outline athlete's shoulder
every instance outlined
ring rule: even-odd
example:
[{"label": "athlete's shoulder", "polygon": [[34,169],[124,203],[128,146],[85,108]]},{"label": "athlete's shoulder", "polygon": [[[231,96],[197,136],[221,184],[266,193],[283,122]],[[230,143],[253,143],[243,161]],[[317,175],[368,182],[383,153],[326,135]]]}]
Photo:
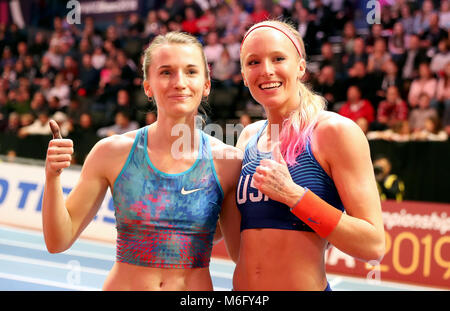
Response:
[{"label": "athlete's shoulder", "polygon": [[138,130],[134,130],[123,134],[106,137],[100,140],[96,143],[91,151],[91,157],[94,156],[101,158],[107,159],[116,157],[122,154],[128,154],[133,144]]},{"label": "athlete's shoulder", "polygon": [[368,144],[367,139],[360,127],[355,122],[350,119],[333,112],[324,111],[319,116],[314,132],[314,140],[317,144],[320,151],[332,155],[336,155],[338,149],[341,153],[348,150],[350,152],[358,149],[358,148]]},{"label": "athlete's shoulder", "polygon": [[250,139],[257,134],[259,130],[263,127],[267,120],[259,120],[248,125],[243,129],[239,137],[238,141],[236,145],[239,149],[244,150]]},{"label": "athlete's shoulder", "polygon": [[243,153],[240,149],[235,147],[231,145],[229,145],[220,140],[215,137],[206,134],[209,138],[211,149],[212,155],[214,159],[224,159],[241,161],[243,157]]},{"label": "athlete's shoulder", "polygon": [[325,138],[334,139],[335,135],[340,136],[346,133],[351,132],[362,132],[358,125],[352,120],[337,113],[328,111],[322,111],[317,119],[317,123],[314,130],[316,134],[319,134]]}]

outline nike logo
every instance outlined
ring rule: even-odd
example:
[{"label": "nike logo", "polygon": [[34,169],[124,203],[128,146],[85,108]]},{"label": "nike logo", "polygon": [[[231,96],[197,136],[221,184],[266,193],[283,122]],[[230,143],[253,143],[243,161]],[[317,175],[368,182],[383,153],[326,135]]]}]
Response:
[{"label": "nike logo", "polygon": [[242,166],[241,171],[243,169],[250,164],[256,161],[251,161]]},{"label": "nike logo", "polygon": [[310,217],[311,218],[306,219],[309,221],[318,225],[321,225],[319,224],[321,223],[317,222]]},{"label": "nike logo", "polygon": [[184,187],[181,190],[181,194],[184,195],[190,194],[200,190],[204,188],[200,188],[189,190],[185,190]]}]

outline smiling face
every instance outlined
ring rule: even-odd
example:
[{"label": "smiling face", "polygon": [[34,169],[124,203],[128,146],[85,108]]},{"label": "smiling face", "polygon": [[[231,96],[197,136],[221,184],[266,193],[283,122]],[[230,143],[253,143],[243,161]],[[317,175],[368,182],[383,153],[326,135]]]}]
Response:
[{"label": "smiling face", "polygon": [[205,67],[202,53],[199,47],[189,44],[163,44],[152,51],[151,62],[147,72],[147,78],[144,82],[144,89],[147,96],[153,97],[157,105],[159,113],[181,117],[187,114],[195,114],[200,104],[202,97],[209,95],[210,89],[210,82],[205,71]]},{"label": "smiling face", "polygon": [[283,106],[290,107],[298,106],[300,94],[299,83],[305,72],[306,66],[305,60],[301,58],[294,45],[287,36],[280,31],[267,27],[262,27],[251,32],[244,41],[241,52],[242,73],[244,80],[244,84],[249,87],[250,92],[255,100],[266,108]]}]

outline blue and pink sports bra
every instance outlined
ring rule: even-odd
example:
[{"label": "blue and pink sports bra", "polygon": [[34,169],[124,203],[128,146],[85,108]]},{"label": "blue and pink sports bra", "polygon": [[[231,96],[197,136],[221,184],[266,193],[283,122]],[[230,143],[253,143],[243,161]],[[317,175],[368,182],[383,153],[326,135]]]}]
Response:
[{"label": "blue and pink sports bra", "polygon": [[168,174],[158,170],[150,160],[147,150],[148,127],[144,127],[137,132],[135,140],[126,162],[114,184],[113,198],[115,209],[117,236],[116,261],[143,266],[162,268],[200,268],[209,266],[210,258],[216,226],[223,198],[223,192],[218,180],[214,166],[208,136],[201,131],[198,157],[194,164],[187,171],[176,174]]}]

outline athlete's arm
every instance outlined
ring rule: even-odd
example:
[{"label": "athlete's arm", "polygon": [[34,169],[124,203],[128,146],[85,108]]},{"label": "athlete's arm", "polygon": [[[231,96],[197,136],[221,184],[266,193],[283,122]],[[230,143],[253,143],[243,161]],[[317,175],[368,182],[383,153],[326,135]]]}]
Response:
[{"label": "athlete's arm", "polygon": [[354,257],[368,261],[381,259],[385,250],[385,239],[379,195],[377,190],[368,142],[365,136],[359,127],[349,119],[337,115],[318,124],[314,134],[314,141],[317,145],[317,150],[329,166],[330,172],[346,211],[340,219],[338,224],[327,238],[329,242],[342,251]]},{"label": "athlete's arm", "polygon": [[223,239],[223,235],[221,230],[219,222],[218,222],[216,226],[216,230],[213,238],[213,244],[217,244],[218,243]]},{"label": "athlete's arm", "polygon": [[46,166],[46,181],[44,189],[42,212],[44,237],[49,253],[61,252],[69,248],[78,237],[83,230],[95,215],[102,202],[108,187],[108,182],[104,174],[105,168],[112,164],[111,147],[111,139],[102,140],[96,144],[86,159],[81,172],[79,179],[65,201],[64,200],[60,179],[61,169],[68,167],[70,164],[70,154],[74,151],[69,147],[73,143],[69,140],[54,139],[50,141],[47,153]]},{"label": "athlete's arm", "polygon": [[219,221],[221,235],[223,236],[227,251],[231,259],[236,263],[239,255],[240,237],[240,215],[236,205],[235,198],[236,188],[239,176],[242,160],[242,152],[237,148],[225,144],[221,142],[217,142],[214,144],[213,151],[214,161],[216,169],[224,195]]}]

